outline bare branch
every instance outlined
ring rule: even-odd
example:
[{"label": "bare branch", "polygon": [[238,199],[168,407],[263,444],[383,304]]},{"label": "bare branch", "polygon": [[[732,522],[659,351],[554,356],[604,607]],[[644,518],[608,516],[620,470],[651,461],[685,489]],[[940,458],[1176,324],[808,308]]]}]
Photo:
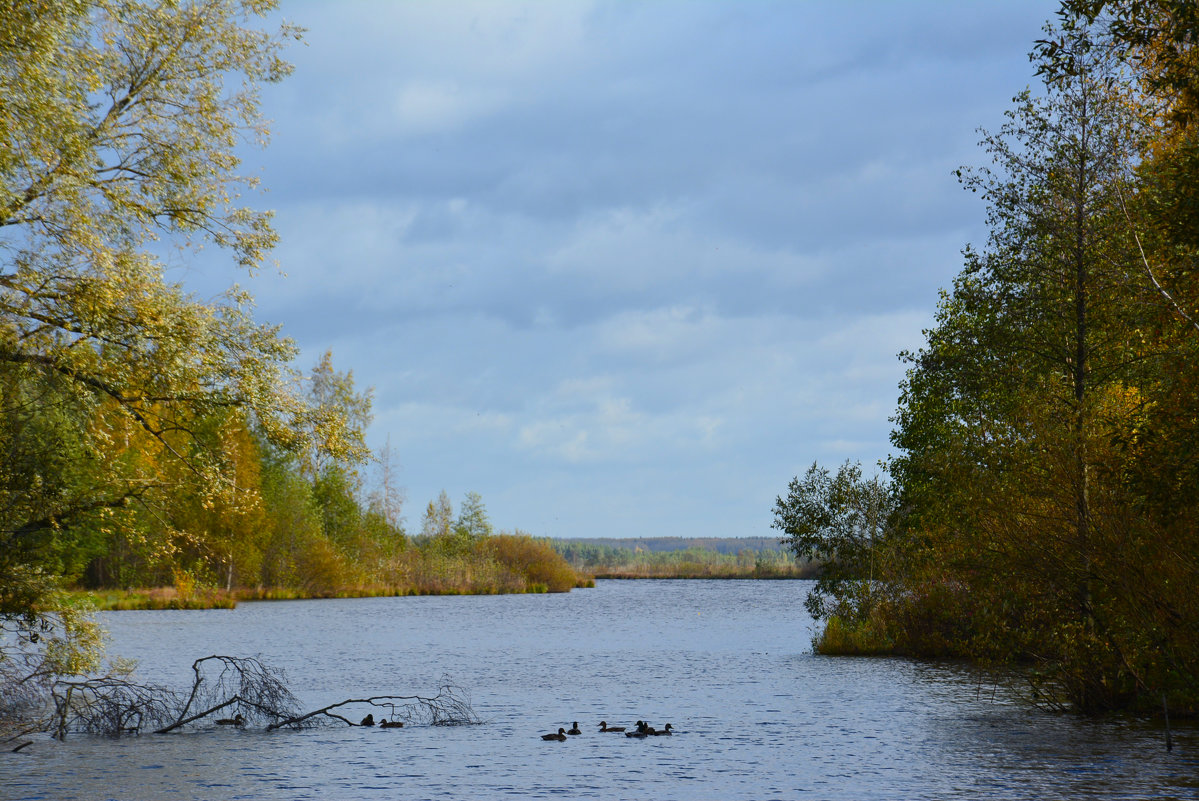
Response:
[{"label": "bare branch", "polygon": [[267,731],[286,726],[294,727],[318,716],[325,716],[339,720],[351,726],[356,725],[349,719],[331,711],[353,705],[368,705],[373,708],[385,709],[393,721],[401,720],[407,724],[420,724],[438,726],[473,725],[481,722],[471,706],[469,695],[464,689],[444,678],[438,694],[432,697],[387,695],[356,699],[348,699],[268,726]]},{"label": "bare branch", "polygon": [[348,699],[304,713],[285,684],[283,671],[268,667],[257,659],[215,655],[196,659],[192,666],[194,678],[188,694],[152,685],[139,684],[122,677],[107,676],[74,681],[58,681],[53,686],[54,713],[35,730],[50,731],[60,740],[71,730],[114,737],[150,731],[163,735],[226,710],[236,713],[237,726],[258,722],[267,731],[283,728],[302,729],[337,720],[348,726],[360,725],[337,711],[358,705],[384,711],[395,722],[439,726],[468,725],[482,723],[472,708],[468,692],[444,676],[436,696],[386,695]]}]

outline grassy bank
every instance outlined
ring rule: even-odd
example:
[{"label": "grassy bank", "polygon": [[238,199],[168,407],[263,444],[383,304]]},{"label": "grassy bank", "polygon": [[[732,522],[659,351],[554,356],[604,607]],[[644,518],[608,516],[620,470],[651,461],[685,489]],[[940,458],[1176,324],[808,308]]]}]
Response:
[{"label": "grassy bank", "polygon": [[[481,595],[562,592],[540,582],[532,582],[519,589],[493,586],[381,586],[349,587],[311,592],[293,588],[266,587],[238,588],[231,591],[212,589],[186,595],[181,594],[175,587],[167,587],[93,591],[77,590],[70,594],[87,599],[100,611],[233,608],[241,601],[327,599],[336,598],[393,597],[441,595]],[[594,587],[594,579],[582,575],[572,588]]]},{"label": "grassy bank", "polygon": [[569,592],[572,588],[595,586],[591,575],[575,570],[545,542],[525,536],[503,534],[477,539],[435,538],[406,549],[366,569],[349,571],[344,560],[334,561],[332,570],[313,565],[290,584],[279,586],[246,586],[223,590],[196,581],[191,575],[177,570],[174,585],[147,589],[80,589],[100,610],[233,608],[241,600],[286,600],[320,598],[388,597],[427,595],[478,595]]}]

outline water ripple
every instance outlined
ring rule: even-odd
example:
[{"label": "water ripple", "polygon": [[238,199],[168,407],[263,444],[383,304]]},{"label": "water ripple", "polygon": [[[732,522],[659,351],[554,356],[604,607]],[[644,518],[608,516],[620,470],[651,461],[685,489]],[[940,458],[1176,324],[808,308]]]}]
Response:
[{"label": "water ripple", "polygon": [[[470,689],[485,726],[453,728],[410,727],[392,732],[348,728],[276,733],[207,731],[116,741],[74,737],[63,743],[42,742],[0,761],[6,799],[182,798],[345,799],[390,797],[689,798],[950,799],[1199,797],[1195,729],[1179,729],[1174,754],[1165,755],[1161,730],[1138,722],[1099,724],[1031,711],[1014,692],[962,666],[891,659],[828,659],[810,653],[811,621],[803,614],[804,582],[599,582],[596,588],[566,595],[375,599],[244,604],[233,610],[106,614],[113,652],[141,660],[141,678],[157,683],[187,685],[191,659],[214,651],[260,657],[286,670],[299,697],[313,706],[364,694],[432,693],[444,673]],[[631,728],[637,719],[674,724],[675,736],[634,739],[596,731],[599,719]],[[578,720],[585,733],[562,743],[543,743],[538,736]]]}]

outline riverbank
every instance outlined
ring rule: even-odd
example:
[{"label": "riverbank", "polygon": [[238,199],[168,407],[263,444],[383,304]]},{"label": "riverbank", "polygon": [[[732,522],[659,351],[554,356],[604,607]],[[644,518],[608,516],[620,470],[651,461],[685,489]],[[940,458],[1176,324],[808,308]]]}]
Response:
[{"label": "riverbank", "polygon": [[521,589],[492,586],[469,588],[454,586],[383,586],[349,587],[331,591],[306,592],[300,589],[271,587],[237,588],[232,590],[206,589],[183,592],[174,587],[136,588],[125,590],[73,590],[68,594],[77,599],[88,601],[97,611],[119,611],[189,609],[233,609],[242,601],[425,596],[493,595],[562,592],[571,589],[594,588],[596,580],[800,580],[814,578],[808,566],[764,569],[704,566],[693,569],[668,569],[652,566],[626,566],[600,570],[580,577],[572,588],[552,591],[546,584],[535,582]]},{"label": "riverbank", "polygon": [[184,593],[173,587],[141,588],[125,590],[75,590],[68,593],[72,597],[90,602],[97,611],[163,610],[176,609],[232,609],[241,601],[286,600],[314,600],[318,599],[458,595],[488,595],[563,592],[572,589],[594,587],[594,578],[581,576],[573,586],[564,590],[552,589],[544,583],[536,582],[517,588],[492,585],[469,588],[454,586],[385,586],[349,587],[331,591],[308,592],[291,588],[239,588],[231,590],[207,589]]}]

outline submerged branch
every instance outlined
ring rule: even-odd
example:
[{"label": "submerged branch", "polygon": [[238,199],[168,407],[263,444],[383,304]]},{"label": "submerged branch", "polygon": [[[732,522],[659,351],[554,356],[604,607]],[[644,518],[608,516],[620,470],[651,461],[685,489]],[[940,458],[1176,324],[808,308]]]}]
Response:
[{"label": "submerged branch", "polygon": [[162,687],[137,683],[122,677],[107,676],[76,681],[59,681],[53,687],[54,712],[43,728],[62,740],[70,730],[113,737],[150,731],[163,735],[228,710],[236,716],[216,723],[259,724],[267,731],[285,727],[299,730],[335,720],[350,726],[359,725],[337,711],[357,705],[385,711],[393,722],[439,726],[467,725],[481,722],[473,710],[468,692],[444,676],[436,696],[384,695],[348,699],[305,713],[286,685],[284,673],[253,658],[213,655],[193,661],[193,683],[187,694]]},{"label": "submerged branch", "polygon": [[385,709],[393,722],[398,720],[408,724],[420,724],[438,726],[474,725],[482,722],[474,712],[467,691],[444,678],[438,694],[432,697],[387,695],[356,699],[349,699],[285,720],[281,720],[266,727],[268,731],[286,726],[293,727],[302,725],[319,716],[323,716],[341,721],[350,726],[356,725],[349,719],[332,711],[344,707],[356,705],[367,705],[376,709]]}]

